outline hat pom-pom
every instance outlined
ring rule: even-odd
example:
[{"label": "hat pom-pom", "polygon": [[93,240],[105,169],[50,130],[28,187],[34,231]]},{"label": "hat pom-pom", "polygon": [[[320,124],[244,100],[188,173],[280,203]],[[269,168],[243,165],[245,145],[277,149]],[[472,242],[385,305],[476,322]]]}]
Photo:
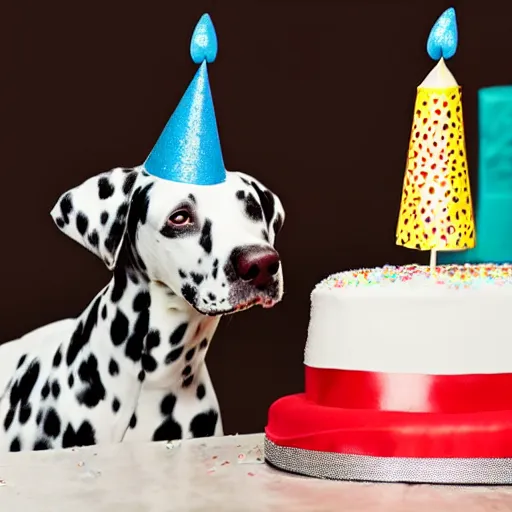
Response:
[{"label": "hat pom-pom", "polygon": [[202,15],[195,28],[191,39],[190,50],[191,57],[195,64],[199,64],[206,60],[209,63],[215,61],[218,49],[217,37],[213,23],[209,14],[206,13]]}]

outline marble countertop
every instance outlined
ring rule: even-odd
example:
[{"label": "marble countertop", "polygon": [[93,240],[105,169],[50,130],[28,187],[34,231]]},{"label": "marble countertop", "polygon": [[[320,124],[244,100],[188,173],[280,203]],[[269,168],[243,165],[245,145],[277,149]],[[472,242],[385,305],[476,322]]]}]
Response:
[{"label": "marble countertop", "polygon": [[308,512],[337,511],[384,512],[501,511],[512,511],[512,487],[496,488],[354,483],[317,480],[283,473],[268,467],[263,460],[263,435],[248,435],[194,440],[177,443],[130,443],[53,451],[0,454],[0,510],[32,512],[90,512],[94,511],[117,512],[172,512],[176,511],[241,512]]}]

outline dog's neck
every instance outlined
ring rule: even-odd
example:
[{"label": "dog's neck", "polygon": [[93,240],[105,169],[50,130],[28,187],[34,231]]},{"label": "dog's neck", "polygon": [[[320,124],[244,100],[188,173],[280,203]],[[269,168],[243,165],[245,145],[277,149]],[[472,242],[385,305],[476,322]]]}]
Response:
[{"label": "dog's neck", "polygon": [[219,317],[210,317],[202,315],[163,284],[148,281],[145,275],[130,267],[119,267],[115,270],[113,278],[82,315],[81,322],[85,325],[89,316],[94,317],[94,309],[97,309],[97,324],[95,328],[101,335],[95,336],[94,331],[90,337],[91,349],[107,356],[128,371],[127,378],[141,382],[145,385],[153,387],[179,390],[191,386],[195,376],[201,372],[208,346],[219,322]]}]

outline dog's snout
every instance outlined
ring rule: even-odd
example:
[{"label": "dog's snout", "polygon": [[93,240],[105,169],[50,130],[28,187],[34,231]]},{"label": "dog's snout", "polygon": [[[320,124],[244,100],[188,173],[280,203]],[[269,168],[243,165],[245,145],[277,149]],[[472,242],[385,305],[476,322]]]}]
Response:
[{"label": "dog's snout", "polygon": [[250,246],[245,248],[239,248],[234,251],[232,257],[232,262],[238,278],[250,282],[256,286],[263,286],[269,283],[272,279],[274,275],[278,272],[280,264],[280,258],[278,253],[273,248],[269,247]]}]

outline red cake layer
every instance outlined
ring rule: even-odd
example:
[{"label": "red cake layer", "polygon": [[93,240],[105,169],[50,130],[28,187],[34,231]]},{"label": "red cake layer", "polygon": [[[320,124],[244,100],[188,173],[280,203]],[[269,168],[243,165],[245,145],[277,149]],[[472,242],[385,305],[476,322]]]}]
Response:
[{"label": "red cake layer", "polygon": [[454,458],[495,458],[512,457],[512,410],[456,414],[345,409],[318,405],[307,400],[304,393],[281,398],[270,407],[266,435],[269,440],[280,446],[327,452],[386,457]]},{"label": "red cake layer", "polygon": [[435,413],[469,413],[487,411],[512,410],[512,374],[427,375],[421,374],[390,373],[318,368],[305,365],[305,389],[307,399],[316,404],[347,409],[360,409],[398,411],[409,411]]}]

